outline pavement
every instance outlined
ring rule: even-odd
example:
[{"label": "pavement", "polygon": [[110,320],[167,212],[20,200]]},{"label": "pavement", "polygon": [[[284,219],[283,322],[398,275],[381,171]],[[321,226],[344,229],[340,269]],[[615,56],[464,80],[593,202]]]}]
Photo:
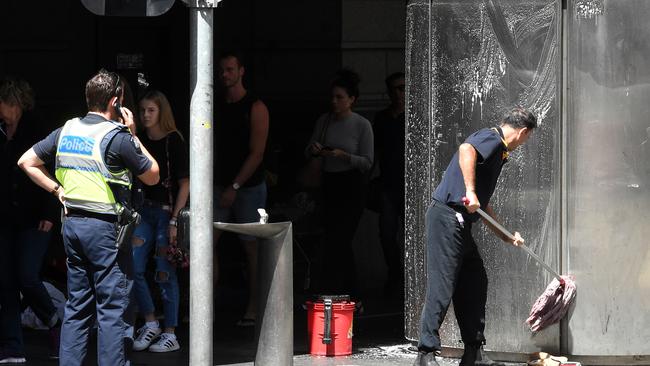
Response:
[{"label": "pavement", "polygon": [[[294,366],[411,366],[417,356],[412,346],[403,336],[403,315],[401,302],[397,300],[391,301],[379,297],[364,299],[364,313],[355,315],[354,322],[353,355],[335,357],[309,356],[307,333],[307,314],[297,299],[294,311]],[[253,327],[245,328],[235,326],[240,307],[236,301],[229,305],[217,304],[215,316],[214,351],[214,365],[244,366],[253,365],[256,347]],[[132,366],[154,365],[158,366],[189,365],[189,325],[185,322],[177,329],[181,350],[176,352],[161,354],[146,352],[137,352],[132,355]],[[28,365],[37,366],[52,366],[58,363],[47,359],[47,331],[25,330],[25,337]],[[86,365],[96,366],[96,344],[94,336],[89,350]],[[444,357],[439,359],[440,366],[458,366],[458,359]],[[508,363],[511,366],[523,364]]]}]

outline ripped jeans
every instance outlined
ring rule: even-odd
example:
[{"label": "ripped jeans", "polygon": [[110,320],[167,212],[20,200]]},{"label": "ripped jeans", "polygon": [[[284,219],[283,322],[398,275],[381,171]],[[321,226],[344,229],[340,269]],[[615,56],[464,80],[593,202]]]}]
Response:
[{"label": "ripped jeans", "polygon": [[141,222],[136,228],[132,238],[134,266],[134,277],[133,294],[141,314],[154,313],[154,306],[145,275],[147,264],[151,250],[155,248],[154,258],[156,265],[154,278],[160,287],[165,319],[164,327],[176,327],[178,323],[179,301],[179,287],[175,267],[166,259],[166,250],[169,246],[168,237],[168,228],[170,217],[170,213],[162,208],[154,206],[145,206],[140,211],[142,218]]}]

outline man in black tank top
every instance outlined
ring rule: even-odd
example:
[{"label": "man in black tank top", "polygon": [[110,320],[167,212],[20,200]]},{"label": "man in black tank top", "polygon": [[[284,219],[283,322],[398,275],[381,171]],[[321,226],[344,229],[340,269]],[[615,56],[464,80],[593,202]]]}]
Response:
[{"label": "man in black tank top", "polygon": [[[216,221],[241,223],[258,222],[260,217],[256,209],[265,207],[266,197],[265,173],[263,161],[269,126],[269,113],[264,103],[244,88],[242,80],[245,70],[239,55],[232,53],[225,53],[219,59],[219,75],[224,91],[223,98],[215,103],[215,117],[214,140],[215,146],[214,169],[214,216]],[[243,326],[251,326],[255,324],[256,312],[257,242],[255,237],[240,235],[240,239],[244,245],[248,263],[249,298],[247,307],[238,325]],[[215,250],[215,284],[218,278],[218,260]],[[221,233],[218,229],[215,233],[215,244],[219,240]]]}]

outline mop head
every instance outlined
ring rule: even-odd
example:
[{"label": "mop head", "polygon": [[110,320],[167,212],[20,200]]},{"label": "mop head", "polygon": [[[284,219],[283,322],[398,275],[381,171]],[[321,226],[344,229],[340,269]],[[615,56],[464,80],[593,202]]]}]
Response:
[{"label": "mop head", "polygon": [[545,328],[559,321],[567,312],[576,294],[576,286],[574,280],[569,276],[562,276],[560,281],[556,278],[549,284],[544,293],[540,296],[532,307],[528,318],[526,321],[532,332],[536,332]]}]

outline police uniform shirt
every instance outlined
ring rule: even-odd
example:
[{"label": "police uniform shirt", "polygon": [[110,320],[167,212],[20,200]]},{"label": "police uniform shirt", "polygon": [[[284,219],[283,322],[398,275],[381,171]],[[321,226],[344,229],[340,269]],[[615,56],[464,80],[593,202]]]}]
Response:
[{"label": "police uniform shirt", "polygon": [[[152,167],[152,162],[143,154],[140,146],[128,131],[124,130],[116,134],[112,139],[104,138],[100,144],[101,150],[105,152],[104,160],[109,170],[115,172],[120,171],[126,168],[135,176],[141,175]],[[57,150],[57,146],[62,127],[55,130],[44,139],[34,145],[33,148],[36,155],[47,164],[55,159]],[[93,113],[89,113],[81,120],[87,123],[98,123],[108,121],[103,117]]]},{"label": "police uniform shirt", "polygon": [[[486,207],[496,187],[497,180],[507,157],[507,148],[503,139],[501,129],[498,127],[479,130],[468,137],[464,142],[473,146],[477,153],[477,161],[475,173],[475,191],[482,207]],[[466,193],[466,189],[459,163],[459,155],[458,150],[451,160],[445,172],[441,182],[436,189],[433,198],[452,206],[463,207],[462,199]],[[478,221],[478,213],[470,216],[471,221]]]}]

